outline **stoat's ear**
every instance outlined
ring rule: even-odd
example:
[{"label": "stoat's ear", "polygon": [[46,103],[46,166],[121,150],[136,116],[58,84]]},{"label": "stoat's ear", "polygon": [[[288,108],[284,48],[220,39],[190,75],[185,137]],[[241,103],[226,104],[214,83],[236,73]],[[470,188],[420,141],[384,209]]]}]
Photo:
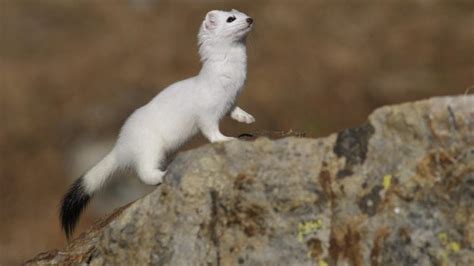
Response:
[{"label": "stoat's ear", "polygon": [[214,11],[209,11],[206,15],[205,21],[204,22],[204,26],[206,30],[213,30],[217,27],[218,23],[218,16],[217,11],[213,10]]},{"label": "stoat's ear", "polygon": [[233,9],[232,8],[231,13],[239,13],[241,12],[235,9]]}]

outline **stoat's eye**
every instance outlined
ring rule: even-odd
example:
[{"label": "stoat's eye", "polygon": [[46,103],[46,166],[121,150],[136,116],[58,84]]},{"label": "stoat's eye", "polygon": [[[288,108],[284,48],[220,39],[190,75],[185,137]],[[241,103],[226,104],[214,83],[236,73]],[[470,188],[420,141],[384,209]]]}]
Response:
[{"label": "stoat's eye", "polygon": [[236,18],[235,16],[231,16],[227,18],[227,23],[229,23],[233,22]]}]

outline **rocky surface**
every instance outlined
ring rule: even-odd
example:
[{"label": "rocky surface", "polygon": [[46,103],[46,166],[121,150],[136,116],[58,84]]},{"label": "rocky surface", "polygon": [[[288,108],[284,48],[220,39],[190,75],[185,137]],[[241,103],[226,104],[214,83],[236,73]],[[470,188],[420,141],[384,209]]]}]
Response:
[{"label": "rocky surface", "polygon": [[259,138],[253,141],[236,141],[206,146],[178,155],[171,165],[165,183],[145,197],[117,211],[113,215],[73,241],[62,251],[44,252],[26,263],[33,264],[61,264],[122,265],[332,265],[474,265],[474,96],[438,98],[381,108],[374,112],[363,125],[319,139],[289,137],[277,140]]}]

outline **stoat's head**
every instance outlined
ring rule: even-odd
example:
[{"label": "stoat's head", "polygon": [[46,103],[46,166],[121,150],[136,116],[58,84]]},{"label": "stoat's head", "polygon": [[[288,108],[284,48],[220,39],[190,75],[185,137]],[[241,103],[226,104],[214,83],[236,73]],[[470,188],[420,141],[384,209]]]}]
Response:
[{"label": "stoat's head", "polygon": [[253,19],[247,15],[234,9],[230,11],[225,11],[215,10],[208,12],[200,28],[198,38],[200,49],[203,46],[221,46],[230,45],[234,43],[240,43],[245,41],[246,37],[251,30],[253,25]]}]

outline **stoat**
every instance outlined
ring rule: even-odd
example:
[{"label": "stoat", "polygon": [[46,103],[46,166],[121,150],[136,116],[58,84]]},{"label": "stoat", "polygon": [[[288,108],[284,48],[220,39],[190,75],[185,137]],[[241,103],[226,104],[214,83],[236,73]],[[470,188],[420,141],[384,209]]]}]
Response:
[{"label": "stoat", "polygon": [[60,216],[62,227],[69,240],[82,212],[93,195],[116,170],[128,167],[135,169],[140,179],[146,184],[157,185],[161,183],[166,173],[164,166],[166,155],[177,149],[199,131],[211,142],[220,142],[235,139],[222,134],[219,129],[219,121],[228,113],[232,119],[245,123],[254,123],[254,117],[235,105],[235,103],[244,86],[247,69],[246,38],[253,26],[253,19],[245,14],[236,10],[228,11],[213,10],[207,13],[198,33],[198,44],[202,67],[198,75],[175,83],[164,89],[148,103],[134,111],[124,124],[114,147],[105,157],[72,184],[62,201]]}]

